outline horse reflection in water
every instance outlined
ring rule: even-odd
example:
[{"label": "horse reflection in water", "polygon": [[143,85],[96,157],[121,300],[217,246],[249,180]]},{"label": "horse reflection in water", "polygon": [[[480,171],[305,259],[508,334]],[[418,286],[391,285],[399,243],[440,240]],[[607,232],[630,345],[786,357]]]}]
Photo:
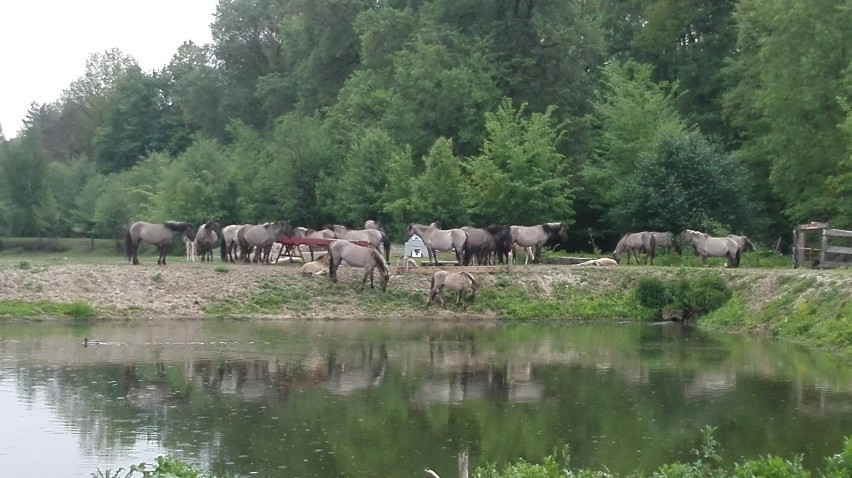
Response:
[{"label": "horse reflection in water", "polygon": [[127,259],[135,265],[139,265],[138,250],[142,242],[156,245],[158,252],[158,265],[166,265],[166,255],[174,240],[178,235],[183,234],[191,241],[195,240],[194,226],[186,222],[166,222],[157,224],[140,221],[131,225],[125,237],[125,250]]}]

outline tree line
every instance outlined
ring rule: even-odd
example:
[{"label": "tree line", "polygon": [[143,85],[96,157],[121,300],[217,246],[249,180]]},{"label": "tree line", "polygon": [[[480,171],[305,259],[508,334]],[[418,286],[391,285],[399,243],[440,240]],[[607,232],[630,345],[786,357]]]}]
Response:
[{"label": "tree line", "polygon": [[143,71],[132,56],[116,49],[90,55],[84,72],[53,103],[32,105],[24,122],[11,140],[0,136],[0,235],[50,237],[84,233],[115,238],[133,221],[183,220],[198,224],[214,216],[227,223],[254,223],[282,219],[313,228],[332,221],[357,226],[369,218],[380,220],[397,239],[405,223],[441,221],[444,226],[564,222],[572,232],[572,247],[578,250],[609,243],[626,230],[703,230],[712,233],[742,232],[768,243],[789,236],[793,224],[817,220],[852,229],[852,2],[845,0],[326,0],[220,0],[212,25],[212,44],[184,43],[161,70]]}]

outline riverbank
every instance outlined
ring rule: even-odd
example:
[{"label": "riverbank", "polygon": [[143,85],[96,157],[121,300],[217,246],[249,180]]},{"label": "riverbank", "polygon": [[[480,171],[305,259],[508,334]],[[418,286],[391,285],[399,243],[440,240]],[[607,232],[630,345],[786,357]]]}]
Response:
[{"label": "riverbank", "polygon": [[[651,321],[658,312],[638,305],[632,293],[641,277],[653,276],[668,280],[693,279],[709,273],[723,277],[734,293],[724,307],[696,320],[701,326],[743,332],[764,334],[852,354],[852,270],[741,269],[625,266],[610,268],[557,265],[517,266],[511,274],[503,268],[474,273],[482,287],[476,301],[465,311],[454,305],[454,294],[446,292],[447,308],[424,307],[430,276],[425,270],[392,276],[386,294],[369,288],[360,292],[361,270],[344,267],[340,272],[340,283],[332,285],[326,276],[302,277],[298,265],[259,266],[238,264],[170,262],[165,268],[152,263],[133,267],[119,261],[93,264],[65,263],[61,260],[54,263],[18,262],[0,268],[0,316],[11,318],[47,319],[64,316],[80,318],[138,320],[229,318],[235,319],[366,320],[425,318],[436,320],[491,319],[525,320],[548,319],[628,320]],[[69,309],[48,306],[54,304],[75,304]]]}]

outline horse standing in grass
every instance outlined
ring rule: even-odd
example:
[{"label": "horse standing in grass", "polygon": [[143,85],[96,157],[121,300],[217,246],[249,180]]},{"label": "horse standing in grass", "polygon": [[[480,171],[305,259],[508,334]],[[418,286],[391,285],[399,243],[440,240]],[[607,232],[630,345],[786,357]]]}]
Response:
[{"label": "horse standing in grass", "polygon": [[656,245],[656,240],[650,232],[644,231],[643,232],[629,233],[625,234],[619,241],[613,253],[613,259],[619,262],[621,254],[627,252],[627,263],[630,264],[630,259],[631,255],[636,259],[636,263],[639,264],[639,253],[646,253],[645,263],[650,262],[651,266],[655,255]]},{"label": "horse standing in grass", "polygon": [[385,262],[390,262],[390,251],[391,245],[389,237],[383,231],[376,229],[370,229],[354,230],[342,225],[333,225],[329,224],[323,228],[334,231],[334,238],[339,239],[343,239],[351,241],[363,241],[367,242],[369,246],[378,250],[381,245],[384,249]]},{"label": "horse standing in grass", "polygon": [[363,291],[368,275],[370,278],[371,288],[374,288],[374,273],[377,268],[380,274],[380,289],[383,293],[386,289],[390,274],[388,266],[379,251],[372,247],[366,246],[360,246],[347,240],[335,240],[329,247],[328,257],[329,269],[329,277],[333,283],[338,282],[337,270],[344,261],[351,266],[356,267],[361,267],[365,270],[362,281],[361,290]]},{"label": "horse standing in grass", "polygon": [[734,239],[737,243],[741,254],[745,252],[756,251],[756,247],[754,245],[749,239],[748,237],[739,235],[729,234],[728,237]]},{"label": "horse standing in grass", "polygon": [[513,244],[525,248],[532,248],[533,254],[532,263],[540,263],[541,247],[546,246],[554,247],[561,243],[567,242],[567,232],[563,224],[559,223],[547,223],[534,226],[522,226],[514,225],[510,228]]},{"label": "horse standing in grass", "polygon": [[483,228],[478,228],[466,226],[461,228],[467,235],[468,241],[467,247],[470,253],[465,255],[464,260],[464,265],[470,265],[475,256],[477,265],[487,265],[491,256],[496,250],[496,246],[493,235],[487,230]]},{"label": "horse standing in grass", "polygon": [[[199,227],[196,236],[196,249],[201,261],[208,261],[212,262],[213,258],[213,246],[217,240],[223,240],[223,233],[218,220],[212,219]],[[222,260],[227,260],[223,256]]]},{"label": "horse standing in grass", "polygon": [[658,250],[664,250],[667,255],[671,253],[672,249],[678,254],[682,254],[682,249],[680,245],[680,241],[670,232],[661,232],[651,231],[650,233],[653,237],[655,241],[655,248]]},{"label": "horse standing in grass", "polygon": [[442,290],[446,288],[452,289],[458,291],[458,298],[456,304],[461,306],[466,310],[469,298],[471,303],[475,298],[479,285],[471,274],[467,272],[449,272],[441,270],[436,272],[432,275],[430,289],[426,303],[426,309],[434,299],[439,299],[442,307],[445,306]]},{"label": "horse standing in grass", "polygon": [[436,222],[427,226],[422,224],[411,223],[406,226],[405,237],[406,241],[416,234],[422,239],[428,253],[430,264],[437,264],[437,252],[454,250],[457,260],[457,265],[463,265],[465,257],[470,253],[467,233],[460,229],[452,229],[444,230],[439,228]]},{"label": "horse standing in grass", "polygon": [[680,234],[685,242],[693,244],[697,253],[702,259],[702,263],[706,266],[707,257],[722,257],[726,258],[728,267],[735,268],[739,266],[741,255],[740,247],[736,240],[730,237],[713,237],[701,232],[687,229]]},{"label": "horse standing in grass", "polygon": [[244,255],[244,261],[249,264],[251,249],[255,250],[253,262],[257,263],[259,261],[263,264],[269,264],[272,246],[280,237],[292,237],[293,230],[289,222],[285,220],[275,223],[268,223],[261,225],[252,225],[244,226],[237,231],[237,235]]},{"label": "horse standing in grass", "polygon": [[239,257],[240,246],[237,234],[240,228],[245,226],[235,224],[233,225],[228,225],[222,229],[222,239],[220,242],[220,253],[223,261],[234,263]]},{"label": "horse standing in grass", "polygon": [[185,250],[186,254],[186,260],[189,262],[194,262],[197,257],[197,243],[195,240],[191,240],[187,237],[184,237]]},{"label": "horse standing in grass", "polygon": [[193,224],[185,222],[173,222],[171,221],[157,224],[140,221],[131,225],[126,233],[125,240],[126,257],[135,265],[139,265],[138,256],[138,250],[142,242],[152,244],[157,247],[159,254],[157,264],[166,265],[166,255],[174,240],[178,235],[183,234],[193,242],[195,239],[195,232]]}]

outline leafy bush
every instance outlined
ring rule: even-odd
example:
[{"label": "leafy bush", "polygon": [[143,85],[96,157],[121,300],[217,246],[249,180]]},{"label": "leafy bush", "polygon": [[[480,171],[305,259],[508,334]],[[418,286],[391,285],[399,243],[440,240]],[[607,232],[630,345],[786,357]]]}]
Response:
[{"label": "leafy bush", "polygon": [[731,298],[732,293],[723,277],[709,274],[704,274],[692,280],[684,278],[673,281],[668,281],[655,277],[644,277],[639,280],[635,289],[635,298],[642,306],[653,309],[659,313],[665,308],[680,309],[684,310],[687,316],[702,315],[721,307]]},{"label": "leafy bush", "polygon": [[727,302],[731,297],[732,293],[723,277],[715,275],[705,274],[686,284],[686,289],[683,294],[683,308],[690,311],[691,313],[704,314],[719,308]]},{"label": "leafy bush", "polygon": [[673,302],[673,288],[661,279],[656,277],[643,277],[638,281],[635,292],[637,301],[643,306],[656,310],[660,310],[669,305]]}]

